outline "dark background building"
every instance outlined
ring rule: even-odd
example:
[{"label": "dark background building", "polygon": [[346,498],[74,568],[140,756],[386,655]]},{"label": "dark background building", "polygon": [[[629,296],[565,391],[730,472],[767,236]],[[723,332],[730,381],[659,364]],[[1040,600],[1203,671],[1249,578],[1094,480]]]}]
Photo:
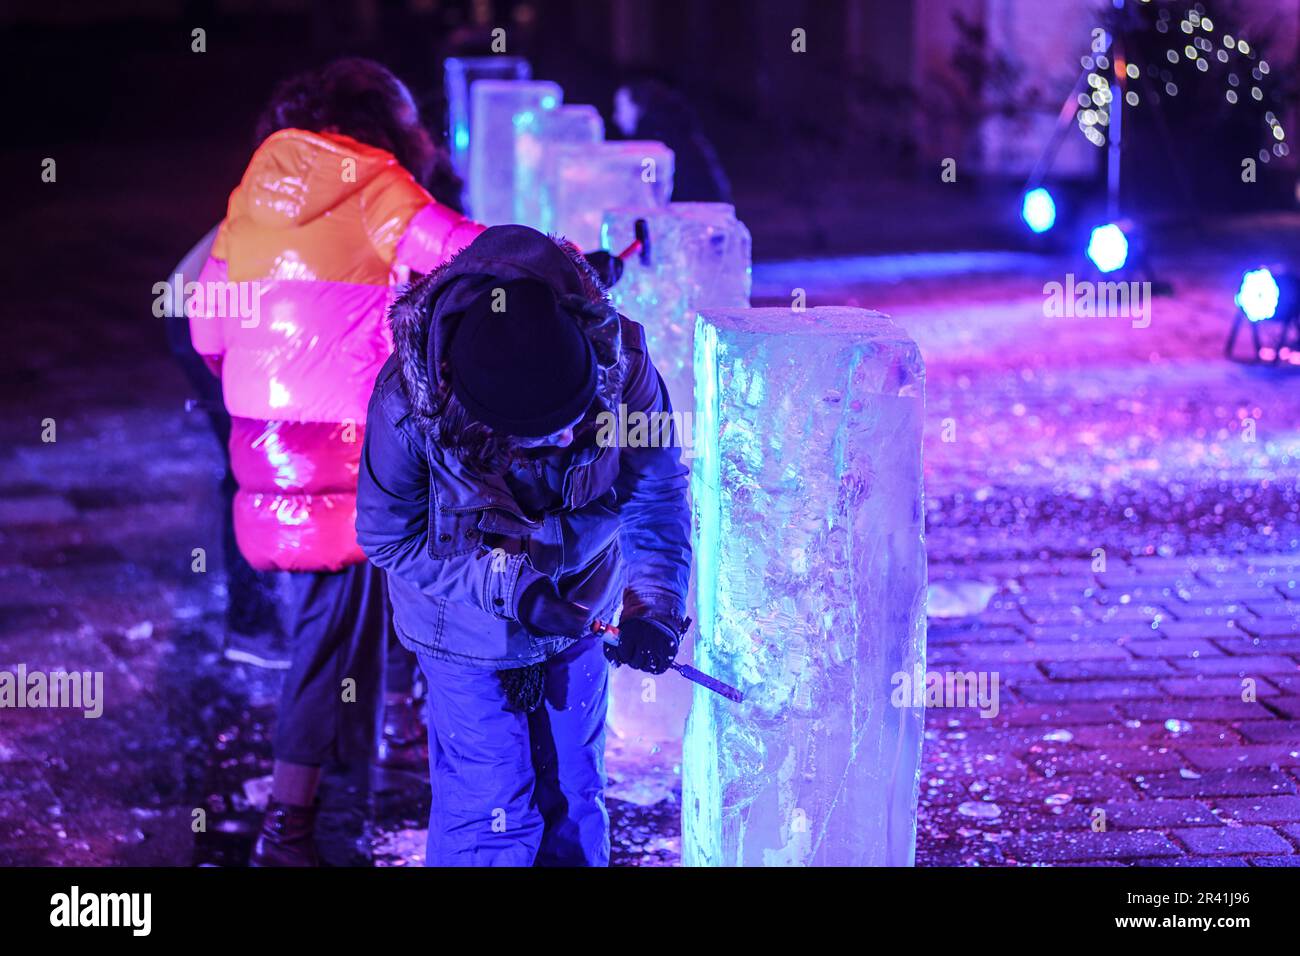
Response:
[{"label": "dark background building", "polygon": [[[353,0],[249,2],[226,0],[37,3],[18,0],[0,14],[5,39],[9,142],[2,158],[17,176],[47,156],[59,158],[71,189],[93,168],[112,169],[123,185],[134,182],[170,205],[180,235],[195,234],[216,218],[252,147],[252,120],[276,79],[343,52],[374,56],[396,69],[415,90],[431,128],[444,126],[440,62],[449,54],[487,52],[493,27],[505,27],[509,52],[529,57],[536,76],[561,82],[569,102],[592,102],[609,117],[613,90],[627,77],[650,75],[667,80],[691,97],[735,184],[738,209],[755,234],[757,256],[813,254],[876,247],[887,230],[889,248],[1012,241],[1019,229],[1002,195],[982,200],[988,190],[1019,189],[1043,148],[1106,5],[1080,0],[716,0]],[[1168,137],[1147,118],[1135,124],[1128,157],[1133,200],[1167,212],[1186,212],[1189,189],[1205,208],[1278,208],[1293,205],[1295,156],[1280,157],[1261,173],[1265,189],[1235,189],[1231,172],[1252,137],[1268,137],[1262,122],[1244,123],[1237,139],[1219,137],[1220,151],[1189,144],[1208,112],[1226,110],[1221,91],[1208,85],[1166,105]],[[1292,91],[1281,80],[1294,60],[1300,0],[1234,0],[1213,5],[1274,62],[1265,105],[1290,120]],[[1053,169],[1066,180],[1096,184],[1103,154],[1072,129]],[[944,159],[956,160],[959,188],[935,191]],[[191,30],[205,29],[206,53],[191,52]],[[805,53],[791,50],[795,29],[804,31]],[[888,212],[903,205],[912,211],[901,220]]]}]

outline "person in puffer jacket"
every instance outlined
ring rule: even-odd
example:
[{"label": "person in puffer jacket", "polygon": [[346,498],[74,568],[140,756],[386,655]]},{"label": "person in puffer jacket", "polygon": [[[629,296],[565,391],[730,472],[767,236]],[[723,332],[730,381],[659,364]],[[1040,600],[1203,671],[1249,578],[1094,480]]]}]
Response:
[{"label": "person in puffer jacket", "polygon": [[368,399],[377,375],[392,350],[385,314],[399,284],[441,266],[483,228],[437,203],[416,179],[426,174],[435,153],[408,90],[388,70],[368,60],[346,59],[288,81],[277,90],[260,124],[261,141],[229,203],[199,282],[205,292],[200,309],[190,308],[193,346],[220,377],[231,424],[230,449],[235,480],[234,523],[239,549],[255,569],[290,571],[284,618],[294,644],[274,740],[275,769],[271,803],[253,854],[253,865],[310,865],[316,861],[313,840],[316,787],[323,762],[370,753],[374,711],[382,702],[381,664],[391,617],[383,576],[367,563],[355,537],[356,483]]},{"label": "person in puffer jacket", "polygon": [[[427,854],[428,865],[607,865],[610,828],[604,798],[604,740],[609,660],[658,674],[673,663],[682,632],[690,562],[687,474],[675,439],[622,448],[603,425],[620,412],[671,413],[666,389],[648,354],[643,329],[610,307],[592,268],[572,245],[519,225],[490,227],[448,264],[412,285],[389,312],[396,350],[378,376],[368,413],[358,490],[358,541],[373,563],[387,571],[398,639],[416,653],[426,678],[432,799]],[[619,644],[610,648],[590,632],[593,620],[612,621],[621,611]]]}]

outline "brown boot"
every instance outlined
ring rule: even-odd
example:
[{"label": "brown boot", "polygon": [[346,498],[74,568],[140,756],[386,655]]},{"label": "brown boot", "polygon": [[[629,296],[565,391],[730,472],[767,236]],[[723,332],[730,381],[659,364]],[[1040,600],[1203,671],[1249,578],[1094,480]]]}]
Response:
[{"label": "brown boot", "polygon": [[314,805],[309,807],[280,803],[272,800],[268,804],[261,828],[250,857],[249,867],[318,867],[319,861],[314,841],[314,830],[318,807]]}]

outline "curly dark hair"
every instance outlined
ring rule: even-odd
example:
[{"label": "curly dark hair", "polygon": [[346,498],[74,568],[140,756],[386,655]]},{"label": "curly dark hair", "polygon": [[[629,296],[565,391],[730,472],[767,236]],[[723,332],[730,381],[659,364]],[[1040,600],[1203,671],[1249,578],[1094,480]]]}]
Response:
[{"label": "curly dark hair", "polygon": [[317,132],[336,132],[393,154],[399,163],[422,185],[427,186],[437,160],[437,146],[421,123],[416,103],[405,85],[389,69],[369,59],[350,57],[335,60],[320,68],[296,75],[280,83],[260,116],[255,133],[259,143],[278,130],[294,128]]}]

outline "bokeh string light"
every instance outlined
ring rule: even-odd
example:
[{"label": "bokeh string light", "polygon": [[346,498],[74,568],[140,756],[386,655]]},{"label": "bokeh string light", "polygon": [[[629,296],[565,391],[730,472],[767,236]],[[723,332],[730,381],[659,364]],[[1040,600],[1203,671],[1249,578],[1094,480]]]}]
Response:
[{"label": "bokeh string light", "polygon": [[[1226,103],[1236,106],[1250,100],[1258,104],[1272,98],[1265,88],[1272,68],[1248,40],[1220,28],[1201,3],[1185,9],[1172,4],[1157,7],[1151,0],[1140,0],[1140,6],[1155,11],[1142,17],[1143,29],[1152,29],[1168,39],[1163,59],[1141,66],[1133,61],[1122,65],[1126,85],[1142,79],[1151,93],[1146,95],[1130,88],[1124,95],[1124,104],[1114,104],[1113,80],[1117,83],[1121,78],[1113,75],[1121,65],[1113,59],[1113,34],[1105,32],[1105,52],[1082,56],[1081,64],[1086,73],[1086,88],[1078,94],[1075,120],[1080,132],[1098,149],[1107,146],[1112,108],[1139,108],[1161,92],[1171,98],[1179,96],[1181,86],[1213,80],[1223,84]],[[1290,154],[1285,130],[1276,114],[1270,110],[1265,115],[1269,135],[1257,153],[1261,163]]]}]

